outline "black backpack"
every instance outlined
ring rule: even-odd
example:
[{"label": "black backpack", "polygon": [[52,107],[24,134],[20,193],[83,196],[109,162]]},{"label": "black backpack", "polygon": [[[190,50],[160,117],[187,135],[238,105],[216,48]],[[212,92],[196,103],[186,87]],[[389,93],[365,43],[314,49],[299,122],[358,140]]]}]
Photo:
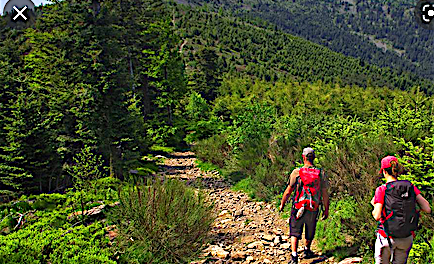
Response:
[{"label": "black backpack", "polygon": [[416,195],[414,189],[414,187],[411,182],[404,180],[400,180],[398,181],[390,182],[386,184],[386,188],[384,202],[384,211],[386,219],[384,223],[384,226],[386,234],[394,238],[404,238],[411,235],[411,231],[415,231],[418,226],[419,214],[416,209]]}]

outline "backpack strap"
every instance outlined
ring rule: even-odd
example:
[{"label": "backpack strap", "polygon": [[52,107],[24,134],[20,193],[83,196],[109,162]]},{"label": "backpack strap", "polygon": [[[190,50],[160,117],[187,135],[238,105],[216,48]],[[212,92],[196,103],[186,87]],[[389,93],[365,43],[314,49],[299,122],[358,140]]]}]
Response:
[{"label": "backpack strap", "polygon": [[[295,209],[296,198],[301,191],[302,191],[303,183],[300,177],[300,174],[296,179],[294,190],[295,190],[293,197],[292,207]],[[300,167],[299,169],[301,169]]]},{"label": "backpack strap", "polygon": [[[387,240],[389,244],[390,249],[392,249],[392,245],[389,234],[388,227],[388,220],[386,219],[383,224],[383,225]],[[385,213],[384,215],[387,215],[386,206],[386,200],[387,190],[389,187],[389,183],[386,183],[385,193],[384,198],[383,205],[383,209]]]}]

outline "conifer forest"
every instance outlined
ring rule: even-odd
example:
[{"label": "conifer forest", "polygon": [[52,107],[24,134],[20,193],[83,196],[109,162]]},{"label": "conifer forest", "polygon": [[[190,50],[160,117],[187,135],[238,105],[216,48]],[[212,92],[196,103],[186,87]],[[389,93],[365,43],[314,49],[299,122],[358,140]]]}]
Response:
[{"label": "conifer forest", "polygon": [[[330,209],[328,220],[319,218],[312,248],[317,257],[313,260],[301,259],[299,263],[373,263],[378,222],[373,218],[371,201],[377,187],[387,182],[379,172],[383,156],[394,155],[403,168],[398,180],[409,180],[433,208],[434,201],[434,31],[422,28],[412,17],[417,1],[403,0],[214,0],[53,0],[34,7],[30,21],[14,24],[7,12],[0,17],[0,263],[288,263],[291,258],[289,227],[292,199],[280,213],[279,207],[292,170],[303,166],[302,149],[312,147],[315,151],[315,165],[327,174]],[[419,264],[434,263],[434,215],[422,212],[407,263]]]}]

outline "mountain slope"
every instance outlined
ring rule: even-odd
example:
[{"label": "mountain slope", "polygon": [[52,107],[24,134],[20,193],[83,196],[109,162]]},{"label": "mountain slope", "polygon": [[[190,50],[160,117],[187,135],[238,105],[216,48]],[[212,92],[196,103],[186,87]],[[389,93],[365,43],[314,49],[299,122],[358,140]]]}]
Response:
[{"label": "mountain slope", "polygon": [[361,59],[381,67],[390,67],[398,71],[409,71],[425,78],[434,78],[434,67],[431,60],[434,56],[433,42],[433,32],[419,28],[413,18],[412,8],[417,1],[401,0],[397,1],[343,0],[336,1],[324,0],[294,0],[290,1],[280,0],[220,0],[216,1],[188,0],[189,3],[200,5],[206,4],[209,8],[216,10],[222,8],[232,11],[234,15],[254,19],[260,18],[273,24],[288,33],[299,36],[349,56]]},{"label": "mountain slope", "polygon": [[219,69],[228,72],[240,72],[259,77],[269,81],[291,76],[301,80],[313,81],[320,80],[327,82],[336,81],[351,85],[355,84],[364,87],[371,85],[402,89],[408,89],[414,86],[418,86],[430,93],[434,87],[432,83],[409,73],[400,73],[385,67],[381,68],[373,65],[368,65],[362,60],[342,55],[325,47],[269,27],[265,28],[256,23],[256,25],[245,19],[240,19],[225,15],[221,12],[217,13],[197,9],[193,11],[188,6],[183,10],[179,11],[176,21],[176,26],[184,44],[182,50],[187,60],[187,67],[194,72],[197,67],[197,62],[200,58],[200,51],[205,47],[213,49],[219,57]]}]

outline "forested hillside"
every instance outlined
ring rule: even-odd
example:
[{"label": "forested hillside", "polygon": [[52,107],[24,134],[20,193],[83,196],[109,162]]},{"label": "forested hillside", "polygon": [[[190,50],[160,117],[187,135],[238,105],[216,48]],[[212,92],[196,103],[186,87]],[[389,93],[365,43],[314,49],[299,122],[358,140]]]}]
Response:
[{"label": "forested hillside", "polygon": [[[174,33],[170,19],[170,11],[162,1],[105,1],[99,6],[93,1],[70,1],[54,2],[37,10],[36,24],[28,28],[14,29],[7,27],[10,17],[1,17],[0,25],[0,263],[164,263],[187,262],[198,254],[209,230],[213,217],[210,205],[203,197],[180,181],[173,180],[145,179],[158,171],[156,153],[172,152],[168,145],[182,148],[184,114],[181,110],[182,99],[188,90],[183,60],[178,50],[179,39]],[[160,200],[161,196],[171,200]]]},{"label": "forested hillside", "polygon": [[205,5],[210,9],[217,11],[221,8],[231,11],[234,16],[265,20],[286,32],[328,47],[334,51],[363,60],[381,67],[390,67],[398,71],[409,71],[426,78],[434,77],[434,69],[432,65],[433,51],[433,31],[423,30],[417,26],[413,16],[413,8],[417,2],[408,0],[393,1],[383,0],[379,1],[363,0],[334,1],[324,0],[317,1],[307,0],[295,0],[291,1],[279,0],[267,0],[263,1],[253,0],[228,0],[212,1],[190,0],[186,2],[198,5]]},{"label": "forested hillside", "polygon": [[364,87],[371,85],[405,90],[415,86],[420,86],[422,90],[432,93],[433,82],[416,76],[413,72],[404,72],[400,73],[394,69],[367,64],[364,60],[352,58],[332,51],[328,48],[285,33],[252,20],[239,19],[229,16],[223,12],[210,12],[203,8],[197,9],[193,12],[187,7],[180,10],[176,22],[179,33],[183,41],[182,50],[187,60],[188,69],[194,70],[198,68],[197,61],[203,60],[203,53],[213,53],[215,68],[209,72],[216,75],[220,72],[240,73],[255,76],[268,81],[291,77],[300,80],[314,81],[319,80],[327,82],[339,82],[343,84],[354,84]]},{"label": "forested hillside", "polygon": [[[376,223],[371,216],[373,191],[385,180],[378,175],[380,159],[386,155],[395,154],[407,170],[401,177],[412,181],[432,205],[434,201],[434,113],[433,82],[428,77],[427,62],[417,57],[410,59],[406,45],[404,55],[396,57],[396,51],[383,53],[364,41],[351,53],[346,49],[355,44],[351,38],[361,35],[340,32],[342,20],[354,18],[348,25],[360,23],[349,2],[336,14],[335,1],[317,1],[328,8],[328,15],[315,23],[320,28],[332,28],[329,19],[334,18],[335,35],[320,36],[329,43],[318,41],[319,31],[313,31],[310,24],[300,22],[309,12],[300,1],[267,1],[223,2],[213,2],[215,7],[188,6],[164,1],[64,0],[37,9],[35,24],[26,28],[14,29],[7,27],[9,18],[1,17],[0,25],[0,263],[188,263],[200,257],[199,263],[222,261],[212,254],[201,254],[207,243],[232,240],[247,246],[236,234],[227,234],[218,216],[234,218],[231,213],[216,211],[215,198],[222,196],[226,207],[242,204],[232,199],[236,190],[244,192],[241,199],[252,208],[240,213],[244,218],[238,224],[253,233],[251,214],[273,211],[281,224],[288,217],[290,204],[280,216],[277,209],[291,171],[300,164],[301,150],[308,145],[316,149],[316,164],[327,172],[332,205],[330,219],[319,222],[316,249],[330,262],[337,262],[348,256],[360,256],[364,263],[372,263]],[[433,262],[434,221],[432,216],[424,214],[410,256],[411,263],[423,264]],[[264,10],[274,10],[276,19],[284,21],[283,11],[292,16],[291,5],[297,5],[298,34],[319,43],[288,34],[287,22],[274,25]],[[262,232],[274,232],[273,222],[262,214]],[[290,251],[286,250],[272,259],[289,257]],[[224,258],[229,262],[235,257],[224,251]],[[385,19],[377,34],[387,29]],[[420,42],[428,33],[419,31]],[[390,1],[391,14],[396,6]],[[173,156],[180,162],[171,164]],[[364,4],[358,3],[361,14]],[[361,57],[362,50],[370,57]],[[429,55],[432,50],[421,48]]]},{"label": "forested hillside", "polygon": [[107,2],[98,15],[86,3],[73,1],[69,4],[65,3],[46,6],[34,27],[19,31],[4,27],[6,18],[1,22],[0,49],[2,68],[0,82],[2,98],[1,129],[1,189],[11,191],[21,187],[35,191],[48,192],[70,184],[70,178],[66,172],[68,167],[73,164],[73,158],[86,144],[101,155],[110,175],[123,179],[123,172],[144,154],[153,142],[167,142],[167,138],[176,134],[178,98],[185,93],[186,86],[183,62],[176,49],[178,39],[173,33],[161,2],[124,5],[121,9],[117,2]]}]

